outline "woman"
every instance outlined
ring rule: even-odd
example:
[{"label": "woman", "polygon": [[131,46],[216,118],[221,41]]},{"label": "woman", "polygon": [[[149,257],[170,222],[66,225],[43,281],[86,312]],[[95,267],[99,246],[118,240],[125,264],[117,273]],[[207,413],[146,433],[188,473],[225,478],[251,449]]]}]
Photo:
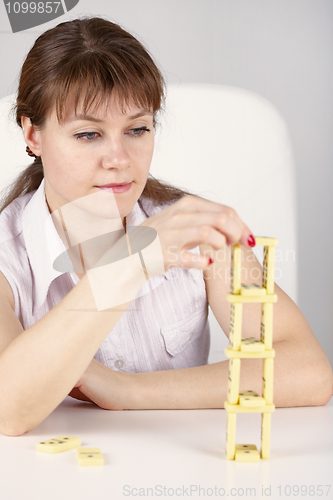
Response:
[{"label": "woman", "polygon": [[[227,394],[228,362],[207,365],[209,330],[207,323],[208,302],[224,332],[228,332],[230,309],[225,297],[231,283],[222,278],[230,267],[230,245],[240,243],[244,252],[244,274],[257,269],[257,282],[261,284],[261,265],[251,257],[255,241],[250,230],[232,209],[163,184],[148,176],[153,150],[155,121],[163,101],[163,79],[152,59],[139,42],[118,26],[99,17],[63,23],[41,35],[29,53],[22,68],[16,108],[17,123],[22,127],[29,154],[36,160],[20,177],[4,202],[0,219],[0,308],[1,320],[0,343],[0,431],[7,435],[20,435],[32,429],[45,419],[67,395],[93,402],[106,409],[197,408],[222,408]],[[107,213],[110,200],[115,200],[122,227],[136,226],[154,229],[158,235],[165,274],[157,274],[142,286],[142,268],[128,277],[119,272],[114,281],[106,279],[108,289],[94,290],[80,245],[76,245],[82,269],[73,264],[72,273],[55,271],[51,257],[55,248],[69,249],[79,231],[93,233],[96,224],[110,224]],[[275,400],[276,406],[326,405],[332,394],[332,371],[325,355],[301,312],[277,285],[278,302],[274,309]],[[261,361],[243,360],[240,388],[261,391]],[[66,219],[61,216],[79,201],[96,199],[99,207],[92,207],[80,227],[80,217]],[[243,313],[243,336],[258,336],[259,310],[255,305]],[[130,281],[134,298],[98,308],[98,301],[111,293],[120,294]],[[127,233],[118,239],[112,249],[125,240]],[[103,258],[99,240],[94,249]],[[222,248],[226,257],[221,261],[217,254]],[[125,184],[125,188],[111,188],[110,184]]]}]

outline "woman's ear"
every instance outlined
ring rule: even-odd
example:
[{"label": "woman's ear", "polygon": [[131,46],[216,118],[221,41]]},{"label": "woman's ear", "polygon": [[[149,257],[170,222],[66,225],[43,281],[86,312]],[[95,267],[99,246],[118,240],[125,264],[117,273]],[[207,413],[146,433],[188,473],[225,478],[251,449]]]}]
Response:
[{"label": "woman's ear", "polygon": [[40,131],[36,130],[36,128],[32,124],[30,118],[23,116],[21,118],[21,124],[23,131],[25,141],[33,153],[37,156],[41,156],[41,146]]}]

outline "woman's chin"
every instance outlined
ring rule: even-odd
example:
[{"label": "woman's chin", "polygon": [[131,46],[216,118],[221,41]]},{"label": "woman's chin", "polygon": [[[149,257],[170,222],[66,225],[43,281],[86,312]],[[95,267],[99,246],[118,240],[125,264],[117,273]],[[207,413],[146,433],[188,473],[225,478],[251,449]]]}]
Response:
[{"label": "woman's chin", "polygon": [[75,209],[99,218],[106,219],[121,219],[121,208],[119,203],[116,197],[112,191],[99,190],[95,192],[82,197],[72,201],[70,203],[75,211]]}]

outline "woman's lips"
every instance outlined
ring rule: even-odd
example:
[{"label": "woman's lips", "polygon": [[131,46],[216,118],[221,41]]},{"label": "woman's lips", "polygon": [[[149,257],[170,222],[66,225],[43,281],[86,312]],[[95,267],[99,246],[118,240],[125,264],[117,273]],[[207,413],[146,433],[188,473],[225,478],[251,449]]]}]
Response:
[{"label": "woman's lips", "polygon": [[96,186],[96,187],[103,190],[107,190],[116,193],[122,193],[127,191],[131,188],[132,182],[130,183],[125,184],[110,186],[112,185]]}]

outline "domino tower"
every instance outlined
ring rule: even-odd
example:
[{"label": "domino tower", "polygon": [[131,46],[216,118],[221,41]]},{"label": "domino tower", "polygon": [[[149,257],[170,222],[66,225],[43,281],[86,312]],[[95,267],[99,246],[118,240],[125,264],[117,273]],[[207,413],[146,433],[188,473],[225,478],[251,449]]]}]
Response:
[{"label": "domino tower", "polygon": [[[235,460],[241,462],[257,462],[261,458],[268,459],[270,451],[271,414],[275,408],[273,401],[273,365],[275,352],[272,348],[273,332],[273,303],[277,301],[277,296],[274,292],[274,267],[275,247],[278,243],[278,239],[265,237],[255,237],[256,245],[264,246],[263,273],[262,286],[255,284],[241,284],[241,266],[242,254],[240,246],[236,245],[233,247],[231,293],[227,293],[227,300],[231,303],[230,332],[229,336],[230,346],[224,350],[229,360],[228,400],[223,404],[227,412],[226,455],[228,460]],[[261,454],[254,444],[235,444],[236,436],[236,427],[237,413],[262,413],[261,430]],[[245,358],[263,358],[262,391],[262,396],[251,390],[239,392],[241,361]],[[242,338],[242,311],[243,303],[261,303],[261,331],[260,340],[253,337]]]}]

